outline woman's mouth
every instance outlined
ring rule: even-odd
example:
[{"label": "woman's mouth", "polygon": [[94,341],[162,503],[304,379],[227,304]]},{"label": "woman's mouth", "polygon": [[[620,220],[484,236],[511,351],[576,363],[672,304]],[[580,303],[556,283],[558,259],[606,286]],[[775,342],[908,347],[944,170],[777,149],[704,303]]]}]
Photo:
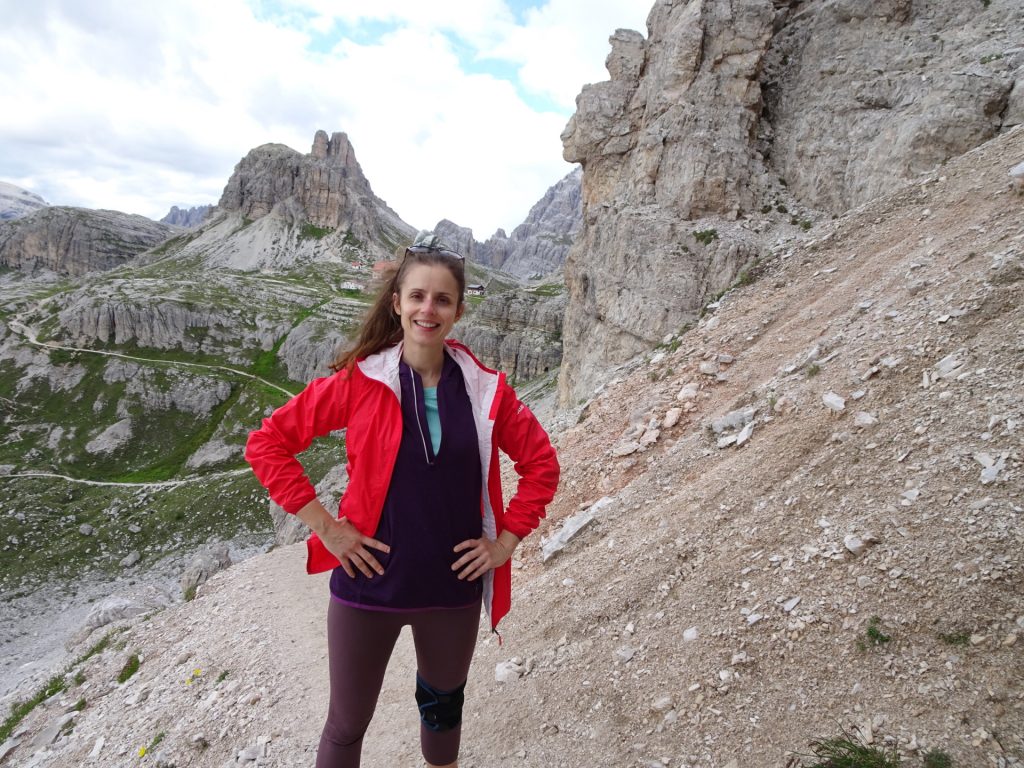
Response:
[{"label": "woman's mouth", "polygon": [[441,324],[437,323],[432,323],[424,321],[418,320],[414,320],[413,324],[417,326],[428,330],[432,330],[437,328]]}]

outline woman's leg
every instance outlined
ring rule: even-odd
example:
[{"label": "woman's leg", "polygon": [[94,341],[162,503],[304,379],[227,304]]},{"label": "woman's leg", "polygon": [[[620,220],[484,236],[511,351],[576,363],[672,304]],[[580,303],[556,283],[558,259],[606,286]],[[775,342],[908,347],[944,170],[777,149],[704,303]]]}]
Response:
[{"label": "woman's leg", "polygon": [[[416,651],[419,677],[432,691],[442,694],[461,690],[467,679],[479,628],[480,603],[467,608],[430,610],[419,613],[411,623]],[[421,722],[421,748],[426,762],[432,766],[456,766],[461,738],[461,716],[452,716],[449,709],[436,730]],[[461,704],[456,711],[461,714]]]},{"label": "woman's leg", "polygon": [[317,768],[358,768],[363,737],[373,715],[389,659],[404,622],[401,614],[364,610],[347,606],[332,598],[327,613],[330,686],[330,702],[327,720],[322,733],[316,763]]}]

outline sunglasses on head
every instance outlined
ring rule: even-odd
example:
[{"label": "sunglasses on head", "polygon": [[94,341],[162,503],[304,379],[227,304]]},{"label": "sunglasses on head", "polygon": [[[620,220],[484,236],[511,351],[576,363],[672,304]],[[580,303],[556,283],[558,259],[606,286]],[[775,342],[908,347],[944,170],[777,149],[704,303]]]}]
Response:
[{"label": "sunglasses on head", "polygon": [[464,256],[450,249],[419,245],[413,245],[406,248],[405,255],[412,254],[416,255],[421,254],[438,254],[445,257],[454,259],[460,262],[464,262]]}]

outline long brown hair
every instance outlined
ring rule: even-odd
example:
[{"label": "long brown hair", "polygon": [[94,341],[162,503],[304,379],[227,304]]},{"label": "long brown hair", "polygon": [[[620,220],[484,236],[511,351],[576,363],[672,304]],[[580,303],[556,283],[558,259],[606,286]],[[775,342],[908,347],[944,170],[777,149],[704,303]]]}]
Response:
[{"label": "long brown hair", "polygon": [[402,254],[399,261],[387,263],[382,271],[382,286],[361,325],[355,343],[342,353],[329,365],[335,371],[352,368],[358,360],[398,343],[404,336],[399,317],[393,309],[393,295],[399,294],[406,275],[412,267],[423,264],[446,266],[458,284],[458,307],[463,306],[466,284],[464,262],[436,251],[417,253],[401,249]]}]

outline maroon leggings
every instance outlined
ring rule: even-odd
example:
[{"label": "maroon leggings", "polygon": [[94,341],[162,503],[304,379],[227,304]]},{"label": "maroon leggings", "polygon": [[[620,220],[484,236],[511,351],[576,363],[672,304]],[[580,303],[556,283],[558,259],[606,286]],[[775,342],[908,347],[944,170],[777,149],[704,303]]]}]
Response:
[{"label": "maroon leggings", "polygon": [[[317,768],[358,768],[363,737],[373,715],[389,659],[403,625],[411,625],[419,675],[430,686],[441,691],[454,690],[466,682],[479,626],[480,604],[458,609],[435,609],[399,613],[367,610],[351,607],[332,598],[327,613],[330,686],[330,702],[327,720],[322,733],[316,763]],[[431,765],[446,765],[457,760],[460,745],[461,727],[438,733],[420,725],[423,758]],[[409,698],[411,706],[416,706],[411,687]]]}]

